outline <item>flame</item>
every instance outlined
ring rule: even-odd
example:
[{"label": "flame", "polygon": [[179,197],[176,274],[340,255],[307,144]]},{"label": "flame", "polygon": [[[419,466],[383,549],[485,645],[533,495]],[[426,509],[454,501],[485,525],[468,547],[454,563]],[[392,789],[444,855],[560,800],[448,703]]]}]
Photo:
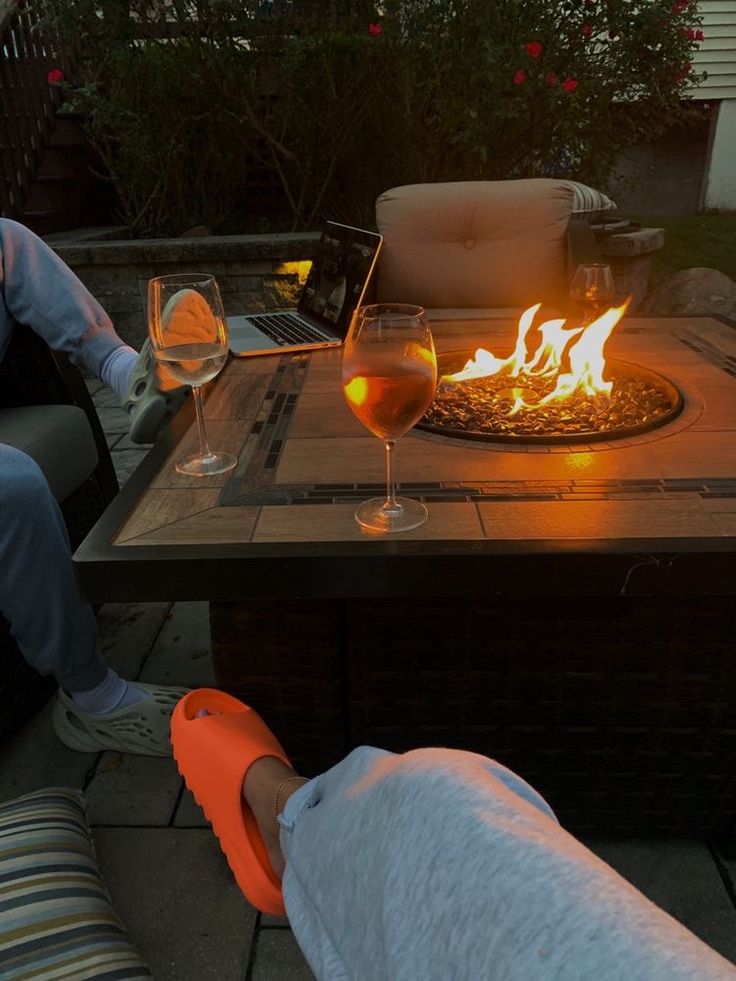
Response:
[{"label": "flame", "polygon": [[[523,383],[524,376],[557,377],[556,387],[536,403],[526,403],[519,387],[510,416],[524,409],[534,409],[555,400],[566,399],[580,389],[587,395],[610,394],[612,383],[604,379],[605,362],[604,347],[614,328],[626,311],[630,301],[630,297],[620,306],[610,308],[585,327],[566,328],[564,319],[549,320],[541,324],[538,329],[540,340],[536,349],[530,356],[527,351],[526,339],[541,304],[535,304],[521,314],[514,351],[507,359],[500,359],[484,348],[478,349],[461,371],[442,377],[441,383],[453,384],[502,373]],[[561,371],[565,358],[570,370]]]}]

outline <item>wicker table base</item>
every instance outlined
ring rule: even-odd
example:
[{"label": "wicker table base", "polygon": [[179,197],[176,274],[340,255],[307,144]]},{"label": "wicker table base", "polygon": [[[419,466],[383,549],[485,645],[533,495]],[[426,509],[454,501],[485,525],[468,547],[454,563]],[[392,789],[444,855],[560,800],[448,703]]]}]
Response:
[{"label": "wicker table base", "polygon": [[217,684],[253,705],[268,720],[299,767],[313,773],[332,765],[353,746],[367,743],[398,751],[421,745],[447,745],[484,753],[515,769],[545,795],[566,827],[578,833],[729,835],[736,810],[736,673],[730,668],[736,645],[736,620],[729,598],[705,598],[685,604],[665,598],[624,597],[543,599],[490,601],[481,605],[452,600],[422,604],[396,600],[226,603],[211,604],[211,624]]}]

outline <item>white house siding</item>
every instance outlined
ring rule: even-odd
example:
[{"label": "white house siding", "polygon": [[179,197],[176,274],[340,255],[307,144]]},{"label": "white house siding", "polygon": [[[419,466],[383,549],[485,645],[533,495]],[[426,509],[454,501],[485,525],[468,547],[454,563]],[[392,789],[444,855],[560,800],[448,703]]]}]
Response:
[{"label": "white house siding", "polygon": [[690,92],[695,100],[714,100],[717,104],[712,123],[710,147],[703,184],[702,205],[706,210],[736,210],[736,0],[700,0],[698,8],[703,20],[702,27],[705,37],[694,57],[694,67],[697,72],[707,72],[708,77]]},{"label": "white house siding", "polygon": [[708,72],[708,78],[692,90],[692,98],[705,100],[736,98],[736,2],[732,0],[699,0],[698,9],[703,19],[702,27],[705,37],[693,59],[696,72]]}]

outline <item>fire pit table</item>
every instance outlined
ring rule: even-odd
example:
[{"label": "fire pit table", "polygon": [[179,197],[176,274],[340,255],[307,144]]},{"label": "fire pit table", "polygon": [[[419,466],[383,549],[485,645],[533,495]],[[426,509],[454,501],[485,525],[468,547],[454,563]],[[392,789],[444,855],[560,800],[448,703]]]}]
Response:
[{"label": "fire pit table", "polygon": [[[658,428],[586,441],[480,441],[415,429],[401,441],[398,457],[401,491],[428,503],[431,519],[416,531],[386,539],[363,534],[352,516],[357,503],[381,490],[384,464],[381,443],[362,428],[345,404],[340,385],[340,351],[232,361],[213,387],[206,409],[211,444],[240,454],[234,473],[201,481],[177,474],[172,464],[196,442],[191,405],[184,409],[77,552],[76,565],[86,594],[94,601],[208,599],[217,683],[256,706],[272,724],[297,762],[312,771],[329,765],[353,746],[366,742],[398,750],[432,743],[485,752],[519,771],[548,797],[565,825],[577,831],[729,835],[736,809],[736,329],[715,318],[624,319],[607,343],[606,357],[655,372],[682,398],[676,412]],[[438,350],[445,353],[484,348],[509,353],[516,325],[466,312],[433,323]]]}]

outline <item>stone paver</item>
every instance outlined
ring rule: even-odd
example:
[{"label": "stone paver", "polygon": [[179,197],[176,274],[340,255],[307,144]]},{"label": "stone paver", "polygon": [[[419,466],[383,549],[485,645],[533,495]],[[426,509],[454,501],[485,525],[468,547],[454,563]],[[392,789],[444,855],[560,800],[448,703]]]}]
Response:
[{"label": "stone paver", "polygon": [[257,914],[244,901],[211,834],[204,830],[95,828],[95,843],[101,869],[113,901],[139,951],[148,964],[156,981],[245,981]]},{"label": "stone paver", "polygon": [[133,441],[127,432],[126,434],[121,435],[115,445],[115,449],[118,451],[129,450],[138,450],[144,457],[151,448],[152,444],[140,444]]},{"label": "stone paver", "polygon": [[117,446],[113,451],[113,457],[116,471],[121,488],[132,475],[137,468],[142,462],[146,455],[147,451],[145,448],[129,449],[117,451]]},{"label": "stone paver", "polygon": [[0,743],[0,800],[6,800],[44,787],[63,786],[83,789],[94,769],[99,754],[78,753],[68,749],[59,742],[51,726],[51,701],[40,712],[9,738]]},{"label": "stone paver", "polygon": [[264,928],[259,930],[256,940],[254,969],[251,977],[253,981],[313,981],[314,977],[290,930],[283,928]]},{"label": "stone paver", "polygon": [[196,803],[192,794],[184,787],[175,813],[173,823],[175,827],[190,828],[209,828],[209,823],[206,819],[202,810]]},{"label": "stone paver", "polygon": [[164,619],[148,659],[141,672],[139,680],[152,683],[190,687],[213,687],[214,677],[210,648],[208,603],[204,602],[175,603]]},{"label": "stone paver", "polygon": [[111,408],[122,409],[121,401],[117,394],[106,386],[100,383],[94,390],[94,403],[99,415],[101,408]]},{"label": "stone paver", "polygon": [[156,603],[154,604],[107,604],[100,608],[97,615],[99,634],[99,649],[108,664],[127,679],[137,678],[154,647],[154,643],[161,632],[172,607],[171,603]]},{"label": "stone paver", "polygon": [[92,825],[166,827],[171,823],[183,782],[172,758],[136,756],[111,752],[106,752],[102,756],[86,792],[89,806],[89,818]]},{"label": "stone paver", "polygon": [[[107,406],[101,405],[97,408],[97,412],[105,432],[109,434],[127,434],[130,426],[130,421],[127,413],[120,405],[117,399],[115,404],[111,406]],[[100,396],[95,395],[95,405]]]}]

